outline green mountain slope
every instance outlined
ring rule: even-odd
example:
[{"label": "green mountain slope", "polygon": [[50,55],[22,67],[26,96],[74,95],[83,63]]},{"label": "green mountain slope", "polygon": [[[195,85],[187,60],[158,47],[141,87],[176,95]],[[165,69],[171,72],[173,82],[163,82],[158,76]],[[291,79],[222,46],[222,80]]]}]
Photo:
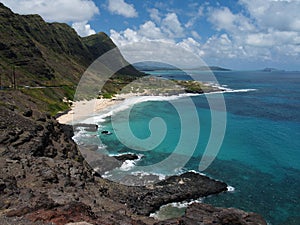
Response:
[{"label": "green mountain slope", "polygon": [[[109,37],[105,34],[101,33],[84,38],[79,37],[75,31],[66,24],[58,23],[47,23],[38,15],[21,15],[15,14],[1,3],[0,4],[0,67],[2,71],[2,82],[9,86],[10,83],[11,67],[16,66],[16,72],[18,76],[17,81],[19,85],[31,85],[35,83],[42,85],[59,85],[64,84],[68,85],[76,83],[88,65],[101,55],[111,49],[116,47]],[[134,68],[130,67],[131,68],[124,73],[134,75],[140,75]],[[120,55],[117,60],[126,60]]]},{"label": "green mountain slope", "polygon": [[[54,100],[54,105],[60,105],[58,108],[51,106],[51,112],[54,113],[67,107],[62,103],[62,98],[66,96],[71,98],[77,84],[82,74],[93,61],[106,52],[116,47],[109,37],[105,33],[100,33],[84,38],[79,37],[73,28],[64,23],[47,23],[38,15],[19,15],[12,12],[11,10],[0,3],[0,76],[1,86],[8,87],[13,85],[13,74],[15,72],[16,84],[19,89],[25,86],[37,87],[42,86],[58,87],[54,90],[23,90],[24,93],[31,95],[47,103],[50,100]],[[117,77],[128,75],[130,77],[144,75],[131,66],[128,66],[118,72]],[[125,65],[127,63],[120,53],[113,59]],[[112,93],[116,91],[113,87],[108,87],[106,91]]]}]

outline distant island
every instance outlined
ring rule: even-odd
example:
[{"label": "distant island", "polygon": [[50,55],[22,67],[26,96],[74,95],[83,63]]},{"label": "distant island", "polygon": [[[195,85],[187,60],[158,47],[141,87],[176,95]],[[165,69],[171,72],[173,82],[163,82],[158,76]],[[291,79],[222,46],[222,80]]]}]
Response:
[{"label": "distant island", "polygon": [[199,67],[193,68],[193,70],[208,71],[233,71],[230,69],[224,68],[217,66],[203,66]]},{"label": "distant island", "polygon": [[[165,70],[183,70],[181,69],[183,68],[179,68],[172,65],[160,62],[148,61],[146,62],[141,62],[133,64],[134,67],[138,70],[148,72],[146,71]],[[183,69],[184,70],[192,70],[209,71],[231,71],[231,69],[224,68],[217,66],[200,66],[198,67],[192,67],[187,69]]]},{"label": "distant island", "polygon": [[284,70],[273,68],[272,68],[267,67],[263,69],[260,71],[267,72],[278,72],[283,71],[281,72],[286,71]]}]

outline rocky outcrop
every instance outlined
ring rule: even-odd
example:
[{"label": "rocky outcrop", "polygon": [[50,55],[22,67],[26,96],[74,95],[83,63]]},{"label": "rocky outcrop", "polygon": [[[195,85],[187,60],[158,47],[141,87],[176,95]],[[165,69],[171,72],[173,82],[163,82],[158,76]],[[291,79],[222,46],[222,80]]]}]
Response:
[{"label": "rocky outcrop", "polygon": [[225,208],[216,208],[210,205],[204,204],[194,203],[188,207],[184,216],[180,218],[161,222],[154,224],[157,225],[178,225],[176,224],[185,225],[193,225],[197,224],[206,225],[212,225],[216,224],[223,225],[268,225],[265,221],[260,215],[253,213],[248,213],[241,210],[236,209],[232,208],[227,209]]}]

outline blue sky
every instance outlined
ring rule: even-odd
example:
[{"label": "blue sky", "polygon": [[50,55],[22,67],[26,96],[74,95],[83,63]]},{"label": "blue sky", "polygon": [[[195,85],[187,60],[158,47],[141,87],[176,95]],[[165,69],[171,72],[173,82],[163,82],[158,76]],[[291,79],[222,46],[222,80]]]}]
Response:
[{"label": "blue sky", "polygon": [[300,0],[221,0],[217,1],[175,0],[166,1],[136,0],[58,0],[54,1],[40,0],[0,0],[15,12],[22,14],[39,13],[47,22],[66,22],[76,30],[80,36],[84,36],[103,31],[109,35],[129,61],[136,61],[149,58],[158,60],[162,58],[169,62],[187,62],[191,68],[197,66],[197,59],[201,59],[203,63],[241,70],[257,69],[268,67],[291,70],[300,70]]}]

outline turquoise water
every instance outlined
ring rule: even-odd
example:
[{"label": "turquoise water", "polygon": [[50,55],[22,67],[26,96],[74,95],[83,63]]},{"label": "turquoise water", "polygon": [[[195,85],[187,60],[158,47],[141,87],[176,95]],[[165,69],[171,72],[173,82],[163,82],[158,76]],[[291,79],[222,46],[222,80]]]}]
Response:
[{"label": "turquoise water", "polygon": [[[206,198],[204,202],[223,207],[236,207],[244,210],[257,212],[264,216],[270,224],[300,224],[300,206],[299,202],[300,196],[300,97],[300,72],[257,72],[216,72],[215,75],[221,85],[226,85],[233,90],[244,89],[256,89],[251,91],[224,93],[227,112],[226,116],[227,120],[225,137],[217,157],[209,167],[203,172],[211,177],[222,180],[235,188],[235,192],[230,192]],[[101,123],[102,129],[110,130],[114,134],[107,136],[99,135],[102,141],[107,147],[108,152],[114,154],[128,152],[140,153],[145,156],[136,163],[136,168],[151,168],[151,172],[163,174],[170,174],[170,168],[151,166],[162,161],[172,154],[179,142],[180,132],[190,132],[197,123],[193,120],[188,121],[185,127],[191,128],[181,131],[180,116],[172,103],[176,102],[186,107],[185,116],[192,118],[189,107],[184,98],[171,101],[150,101],[137,104],[131,109],[129,123],[131,130],[136,137],[142,139],[150,136],[149,123],[152,118],[159,117],[164,120],[167,128],[166,136],[159,145],[150,151],[137,151],[121,143],[115,134],[110,117]],[[189,155],[189,161],[181,168],[173,169],[174,174],[186,170],[198,170],[199,163],[208,141],[211,129],[211,110],[204,95],[191,97],[196,107],[200,123],[200,133],[197,137],[198,141],[195,152],[191,155],[189,150],[193,147],[194,134],[187,135],[187,142],[182,150],[176,153],[177,160],[186,159],[185,155]],[[176,77],[180,79],[186,79],[185,75],[179,73],[154,71],[155,75]],[[207,79],[203,72],[195,71],[189,71],[200,79]],[[122,128],[122,123],[126,124],[128,120],[117,121]],[[123,112],[118,112],[121,117]],[[129,169],[128,173],[134,171]],[[217,113],[225,113],[221,111]]]}]

